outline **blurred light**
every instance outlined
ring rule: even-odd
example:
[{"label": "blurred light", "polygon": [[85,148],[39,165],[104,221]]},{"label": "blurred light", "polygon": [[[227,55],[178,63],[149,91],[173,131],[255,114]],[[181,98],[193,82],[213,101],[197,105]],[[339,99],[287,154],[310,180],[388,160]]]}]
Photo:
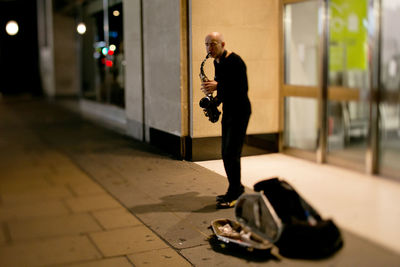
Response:
[{"label": "blurred light", "polygon": [[106,56],[108,52],[108,48],[106,47],[105,46],[102,50],[102,54],[105,56]]},{"label": "blurred light", "polygon": [[86,27],[84,23],[79,23],[77,27],[77,32],[82,35],[86,32]]},{"label": "blurred light", "polygon": [[109,48],[111,51],[115,51],[116,50],[116,46],[113,44],[112,43],[109,47]]},{"label": "blurred light", "polygon": [[108,53],[108,55],[113,55],[114,53],[114,51],[113,50],[109,50]]},{"label": "blurred light", "polygon": [[96,53],[95,51],[93,55],[95,59],[99,59],[101,56],[101,54],[100,53],[96,51]]},{"label": "blurred light", "polygon": [[115,15],[116,17],[120,15],[120,12],[118,10],[114,10],[113,13],[114,17]]},{"label": "blurred light", "polygon": [[109,36],[113,38],[117,38],[118,36],[118,32],[114,31],[110,31],[109,34]]},{"label": "blurred light", "polygon": [[95,42],[94,45],[94,47],[98,49],[98,48],[102,49],[101,48],[106,46],[106,42],[104,41],[98,41],[100,42]]},{"label": "blurred light", "polygon": [[11,35],[16,35],[18,33],[19,29],[18,23],[15,21],[12,20],[10,21],[6,24],[6,31],[9,35],[13,36]]},{"label": "blurred light", "polygon": [[106,60],[106,66],[108,67],[112,67],[113,66],[113,62],[110,60]]}]

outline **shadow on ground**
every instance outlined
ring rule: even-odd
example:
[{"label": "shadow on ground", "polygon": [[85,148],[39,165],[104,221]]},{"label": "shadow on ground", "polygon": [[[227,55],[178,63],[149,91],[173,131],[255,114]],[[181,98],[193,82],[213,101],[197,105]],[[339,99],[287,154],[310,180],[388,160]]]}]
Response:
[{"label": "shadow on ground", "polygon": [[[216,211],[215,196],[199,196],[199,192],[187,192],[185,193],[165,196],[160,198],[162,202],[155,204],[138,205],[130,208],[134,213],[140,214],[154,212],[179,212],[202,213],[210,213]],[[200,208],[195,208],[200,206]]]}]

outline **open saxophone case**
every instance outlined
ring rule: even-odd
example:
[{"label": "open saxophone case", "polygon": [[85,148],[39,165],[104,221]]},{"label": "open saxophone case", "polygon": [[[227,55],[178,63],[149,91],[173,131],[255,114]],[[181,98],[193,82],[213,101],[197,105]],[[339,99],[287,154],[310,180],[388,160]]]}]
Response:
[{"label": "open saxophone case", "polygon": [[343,246],[343,240],[339,229],[331,219],[323,219],[317,211],[299,195],[295,189],[287,182],[278,178],[271,178],[259,182],[254,185],[254,191],[257,193],[248,194],[244,194],[239,198],[235,207],[235,216],[237,221],[233,221],[228,219],[218,219],[211,222],[211,228],[219,241],[228,244],[232,243],[248,249],[262,250],[270,254],[272,247],[277,247],[281,256],[292,258],[315,259],[327,257],[333,254]]}]

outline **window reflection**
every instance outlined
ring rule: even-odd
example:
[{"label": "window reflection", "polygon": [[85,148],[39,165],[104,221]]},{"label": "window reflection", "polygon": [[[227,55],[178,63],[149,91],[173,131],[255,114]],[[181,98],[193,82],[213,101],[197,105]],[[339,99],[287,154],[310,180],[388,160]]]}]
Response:
[{"label": "window reflection", "polygon": [[382,26],[381,81],[381,103],[379,104],[380,124],[380,155],[381,169],[382,173],[389,175],[393,177],[400,178],[400,165],[398,164],[400,156],[400,30],[392,26],[400,24],[400,1],[391,1],[385,0],[381,2],[383,3],[382,13]]},{"label": "window reflection", "polygon": [[330,37],[329,52],[329,85],[342,86],[350,88],[365,88],[368,83],[368,62],[367,58],[368,52],[368,25],[367,16],[368,4],[367,0],[356,1],[338,0],[332,0],[330,3],[330,18],[329,33]]},{"label": "window reflection", "polygon": [[369,124],[369,72],[368,49],[368,0],[355,1],[334,0],[330,1],[329,40],[329,57],[328,88],[329,92],[328,111],[328,153],[346,161],[356,162],[361,165],[365,164],[365,152],[367,147],[367,143]]},{"label": "window reflection", "polygon": [[300,97],[285,97],[285,138],[284,142],[286,147],[312,151],[316,151],[318,143],[318,124],[317,119],[318,106],[317,99]]},{"label": "window reflection", "polygon": [[[318,17],[319,1],[307,1],[304,2],[285,5],[284,21],[285,77],[285,85],[293,85],[298,90],[297,86],[314,87],[318,85],[318,68],[319,64],[318,47]],[[285,97],[285,105],[284,144],[285,148],[291,148],[312,151],[317,150],[318,138],[318,102],[316,97]],[[315,92],[311,89],[306,92],[311,95]]]},{"label": "window reflection", "polygon": [[317,86],[318,82],[318,27],[318,11],[319,5],[318,1],[308,1],[308,2],[286,5],[284,21],[285,33],[284,43],[285,47],[285,84],[294,85]]},{"label": "window reflection", "polygon": [[[89,4],[83,7],[84,21],[87,26],[87,33],[83,36],[82,57],[82,97],[104,103],[116,105],[121,107],[125,107],[124,96],[124,70],[125,63],[124,59],[123,38],[122,2],[121,3],[108,7],[108,20],[104,20],[104,10],[97,5]],[[108,23],[108,40],[105,39],[104,23]]]}]

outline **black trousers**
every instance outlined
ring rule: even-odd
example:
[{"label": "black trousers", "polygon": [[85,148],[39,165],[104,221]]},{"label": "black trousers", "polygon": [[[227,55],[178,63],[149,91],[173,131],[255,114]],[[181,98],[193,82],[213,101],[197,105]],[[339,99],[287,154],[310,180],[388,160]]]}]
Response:
[{"label": "black trousers", "polygon": [[229,182],[228,193],[234,194],[240,191],[243,187],[241,180],[241,164],[240,160],[242,152],[242,149],[250,116],[250,112],[248,115],[243,115],[237,116],[227,115],[223,114],[222,123],[222,157],[226,174]]}]

